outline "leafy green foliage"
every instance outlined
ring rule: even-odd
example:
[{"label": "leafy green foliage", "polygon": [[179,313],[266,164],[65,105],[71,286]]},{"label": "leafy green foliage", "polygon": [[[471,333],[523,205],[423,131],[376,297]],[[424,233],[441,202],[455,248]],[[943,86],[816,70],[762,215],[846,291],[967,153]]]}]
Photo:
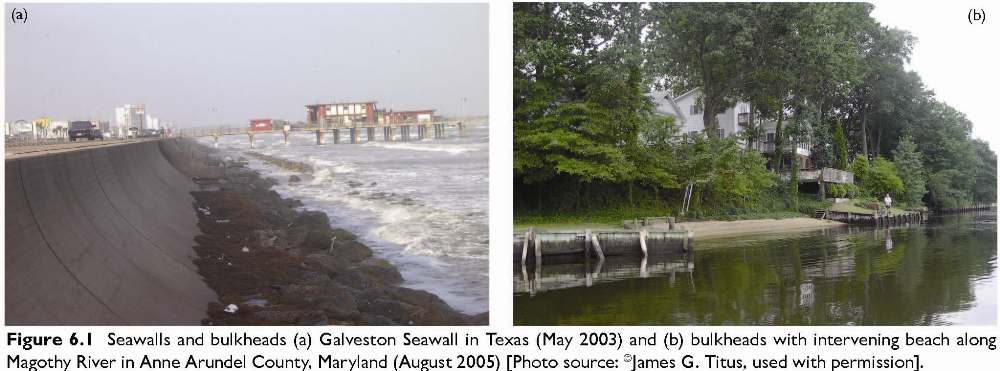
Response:
[{"label": "leafy green foliage", "polygon": [[965,206],[970,204],[974,201],[970,193],[963,188],[962,183],[968,182],[960,170],[948,169],[931,174],[927,182],[930,199],[928,205],[938,209],[955,208]]},{"label": "leafy green foliage", "polygon": [[[679,214],[688,186],[692,190],[688,217],[715,217],[802,211],[814,206],[810,197],[798,197],[798,182],[778,184],[776,173],[791,146],[810,143],[814,168],[830,166],[855,172],[856,185],[829,184],[825,191],[833,197],[883,197],[886,193],[913,206],[923,202],[932,207],[996,201],[996,156],[986,143],[971,138],[971,122],[959,111],[935,99],[918,74],[904,68],[916,40],[908,32],[883,26],[870,17],[872,5],[860,3],[604,3],[514,3],[513,117],[515,215],[546,218],[553,213],[600,219],[656,214]],[[674,118],[657,116],[646,93],[653,86],[677,93],[700,86],[705,132],[680,134]],[[750,123],[740,135],[716,139],[717,116],[739,100],[751,104]],[[776,123],[774,153],[762,155],[751,148],[765,135],[760,119]]]},{"label": "leafy green foliage", "polygon": [[893,162],[904,185],[905,191],[902,195],[902,201],[911,206],[921,206],[923,197],[927,193],[926,184],[926,175],[923,166],[921,153],[917,150],[916,146],[909,137],[904,137],[893,151]]},{"label": "leafy green foliage", "polygon": [[835,167],[838,169],[846,169],[848,162],[847,142],[844,133],[843,124],[838,121],[835,130],[833,138],[836,149],[836,163]]},{"label": "leafy green foliage", "polygon": [[897,173],[893,163],[880,156],[870,163],[863,156],[858,156],[849,167],[854,174],[855,182],[859,189],[860,195],[864,197],[874,197],[878,198],[888,194],[897,199],[904,191],[904,185]]}]

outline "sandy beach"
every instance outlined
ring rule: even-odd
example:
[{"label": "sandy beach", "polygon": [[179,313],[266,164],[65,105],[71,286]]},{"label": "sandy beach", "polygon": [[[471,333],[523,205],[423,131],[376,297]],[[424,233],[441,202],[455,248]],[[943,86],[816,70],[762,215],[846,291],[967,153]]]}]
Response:
[{"label": "sandy beach", "polygon": [[845,225],[840,222],[802,217],[797,218],[745,220],[733,221],[705,221],[678,223],[679,228],[693,230],[697,240],[705,240],[718,238],[790,231],[799,231],[837,227]]},{"label": "sandy beach", "polygon": [[[677,228],[694,231],[695,240],[705,240],[757,234],[773,234],[779,232],[796,232],[837,227],[846,225],[840,222],[803,217],[775,219],[764,219],[729,221],[701,221],[677,223]],[[586,229],[599,230],[625,230],[621,225],[591,223],[587,224],[562,224],[544,225],[536,227],[537,230],[552,231],[581,231]],[[522,234],[529,228],[522,226],[514,227],[514,233]],[[666,225],[657,224],[647,227],[651,229],[667,229]]]}]

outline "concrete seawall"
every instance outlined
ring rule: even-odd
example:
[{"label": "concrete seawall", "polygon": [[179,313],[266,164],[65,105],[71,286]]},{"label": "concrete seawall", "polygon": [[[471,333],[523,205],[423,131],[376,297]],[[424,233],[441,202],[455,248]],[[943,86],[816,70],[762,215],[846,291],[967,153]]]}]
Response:
[{"label": "concrete seawall", "polygon": [[194,263],[193,239],[199,232],[190,192],[198,187],[167,161],[161,150],[162,142],[145,142],[97,148],[6,161],[5,166],[5,234],[6,324],[11,325],[197,325],[206,315],[207,303],[218,300],[197,272]]}]

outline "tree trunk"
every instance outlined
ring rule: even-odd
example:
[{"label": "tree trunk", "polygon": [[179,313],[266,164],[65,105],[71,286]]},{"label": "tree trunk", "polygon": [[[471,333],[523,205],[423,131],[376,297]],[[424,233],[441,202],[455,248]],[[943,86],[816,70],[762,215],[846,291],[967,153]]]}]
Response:
[{"label": "tree trunk", "polygon": [[862,153],[865,159],[869,159],[868,144],[867,132],[866,129],[867,115],[866,113],[867,109],[865,106],[861,111],[861,131]]},{"label": "tree trunk", "polygon": [[575,202],[574,209],[578,210],[582,210],[582,208],[583,198],[581,194],[582,182],[578,180],[577,179],[575,190],[576,198]]},{"label": "tree trunk", "polygon": [[628,192],[629,206],[634,207],[633,190],[633,181],[629,181],[628,184]]},{"label": "tree trunk", "polygon": [[704,130],[707,137],[719,139],[718,130],[719,125],[718,122],[717,114],[719,103],[707,99],[703,99],[703,103],[704,109],[703,114]]},{"label": "tree trunk", "polygon": [[536,188],[536,208],[538,211],[542,211],[542,193],[543,195],[542,188],[544,187],[539,186],[534,188]]},{"label": "tree trunk", "polygon": [[774,167],[775,171],[780,171],[782,167],[782,156],[783,152],[782,147],[783,146],[782,133],[784,114],[783,110],[779,109],[778,112],[778,118],[775,129],[775,137],[774,144],[773,157]]},{"label": "tree trunk", "polygon": [[876,140],[874,147],[874,152],[875,156],[879,155],[881,152],[881,138],[883,130],[883,129],[880,125],[877,131]]},{"label": "tree trunk", "polygon": [[748,115],[748,122],[746,130],[751,130],[752,135],[748,136],[747,142],[747,146],[746,150],[749,151],[753,149],[754,142],[758,140],[760,133],[756,131],[757,128],[754,119],[754,108],[751,103],[750,108]]}]

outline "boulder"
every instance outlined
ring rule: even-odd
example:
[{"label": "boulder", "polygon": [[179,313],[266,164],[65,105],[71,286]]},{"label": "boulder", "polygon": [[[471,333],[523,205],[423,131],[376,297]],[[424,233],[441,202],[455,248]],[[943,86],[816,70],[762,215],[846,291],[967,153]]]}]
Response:
[{"label": "boulder", "polygon": [[362,260],[357,266],[352,269],[382,284],[389,285],[395,285],[403,282],[403,278],[397,269],[386,260],[372,257]]}]

